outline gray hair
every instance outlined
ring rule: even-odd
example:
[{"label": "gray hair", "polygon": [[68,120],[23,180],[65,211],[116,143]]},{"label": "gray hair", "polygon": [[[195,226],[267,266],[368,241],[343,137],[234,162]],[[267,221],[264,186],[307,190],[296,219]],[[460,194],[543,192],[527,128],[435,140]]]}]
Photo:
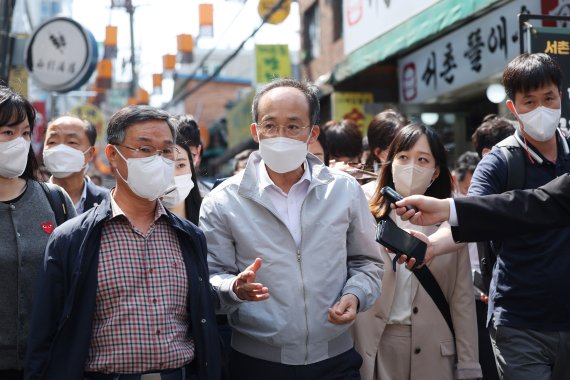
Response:
[{"label": "gray hair", "polygon": [[177,124],[174,118],[167,112],[154,107],[143,105],[136,105],[123,108],[115,113],[111,118],[107,130],[107,142],[110,144],[120,144],[124,142],[127,128],[137,123],[153,120],[158,120],[166,122],[172,134],[173,142],[176,143],[176,126]]},{"label": "gray hair", "polygon": [[302,82],[294,79],[286,78],[278,78],[273,80],[259,90],[254,97],[252,107],[252,114],[253,122],[257,123],[259,114],[258,111],[258,105],[262,96],[274,88],[283,87],[291,87],[300,90],[305,96],[309,105],[309,114],[311,125],[315,125],[318,123],[320,114],[320,105],[318,97],[318,88],[314,85],[308,82]]}]

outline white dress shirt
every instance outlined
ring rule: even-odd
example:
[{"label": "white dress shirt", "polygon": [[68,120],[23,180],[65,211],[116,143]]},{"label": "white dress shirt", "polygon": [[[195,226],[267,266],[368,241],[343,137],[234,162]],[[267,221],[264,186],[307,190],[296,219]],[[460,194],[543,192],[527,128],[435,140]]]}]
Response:
[{"label": "white dress shirt", "polygon": [[450,225],[455,227],[459,226],[457,213],[454,200],[453,198],[448,198],[450,208],[449,217],[448,221]]},{"label": "white dress shirt", "polygon": [[294,239],[298,248],[300,247],[301,238],[302,234],[300,222],[301,214],[301,207],[307,194],[311,179],[311,175],[309,167],[305,160],[304,166],[305,170],[301,178],[291,188],[288,193],[283,192],[270,178],[263,160],[261,160],[257,168],[260,193],[265,192],[268,196],[278,212],[279,217],[283,220]]}]

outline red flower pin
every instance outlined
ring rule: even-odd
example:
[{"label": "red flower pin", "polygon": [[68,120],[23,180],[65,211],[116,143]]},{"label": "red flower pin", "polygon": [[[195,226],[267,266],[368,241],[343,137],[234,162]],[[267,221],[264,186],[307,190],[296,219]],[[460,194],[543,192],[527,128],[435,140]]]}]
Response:
[{"label": "red flower pin", "polygon": [[51,234],[53,231],[55,227],[53,223],[51,222],[45,222],[41,224],[41,229],[42,227],[43,231],[47,233],[47,234]]}]

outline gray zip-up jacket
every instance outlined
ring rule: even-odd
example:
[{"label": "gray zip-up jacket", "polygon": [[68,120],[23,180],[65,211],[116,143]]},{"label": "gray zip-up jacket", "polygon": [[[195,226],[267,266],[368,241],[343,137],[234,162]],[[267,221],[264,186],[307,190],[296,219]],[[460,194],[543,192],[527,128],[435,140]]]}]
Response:
[{"label": "gray zip-up jacket", "polygon": [[[207,239],[210,280],[219,295],[221,304],[218,312],[229,314],[229,322],[233,328],[232,347],[241,353],[261,359],[293,365],[310,364],[336,356],[352,348],[353,344],[349,329],[350,325],[336,325],[327,321],[327,311],[343,294],[352,293],[359,298],[359,312],[368,309],[380,295],[383,266],[379,245],[375,241],[375,222],[369,210],[364,194],[355,179],[345,173],[327,168],[315,157],[308,153],[307,160],[311,173],[311,183],[301,208],[301,221],[302,236],[299,249],[285,224],[267,195],[259,186],[257,167],[261,161],[260,153],[254,152],[250,157],[244,172],[226,180],[205,198],[201,206],[200,225]],[[237,302],[230,296],[231,286],[236,274],[242,271],[254,261],[256,257],[263,258],[263,263],[257,274],[256,281],[268,286],[271,297],[267,300],[258,302]]]}]

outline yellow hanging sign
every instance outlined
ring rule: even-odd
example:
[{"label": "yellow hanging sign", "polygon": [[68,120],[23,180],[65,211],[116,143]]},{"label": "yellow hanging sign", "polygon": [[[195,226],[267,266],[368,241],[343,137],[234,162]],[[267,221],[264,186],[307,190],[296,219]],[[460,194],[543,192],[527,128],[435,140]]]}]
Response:
[{"label": "yellow hanging sign", "polygon": [[[95,156],[93,164],[98,172],[105,175],[112,175],[112,170],[105,155],[105,146],[107,145],[105,137],[107,128],[103,113],[100,108],[92,104],[83,104],[75,107],[70,110],[70,113],[94,125],[98,136],[95,146]],[[92,90],[98,90],[93,88],[92,88]]]},{"label": "yellow hanging sign", "polygon": [[[285,0],[279,8],[267,21],[268,23],[273,24],[278,24],[284,21],[288,17],[290,10],[291,0]],[[264,18],[270,11],[280,0],[260,0],[258,6],[258,12],[261,18]]]},{"label": "yellow hanging sign", "polygon": [[9,74],[9,84],[8,82],[9,87],[15,90],[24,97],[28,97],[28,76],[29,78],[28,72],[24,66],[11,66]]},{"label": "yellow hanging sign", "polygon": [[371,104],[375,101],[372,92],[334,92],[331,97],[332,109],[332,116],[333,120],[340,121],[344,119],[348,119],[356,123],[363,134],[366,135],[368,126],[374,115],[365,111],[364,104]]},{"label": "yellow hanging sign", "polygon": [[292,77],[291,65],[288,47],[287,45],[255,45],[256,67],[256,83],[266,83],[277,77]]}]

